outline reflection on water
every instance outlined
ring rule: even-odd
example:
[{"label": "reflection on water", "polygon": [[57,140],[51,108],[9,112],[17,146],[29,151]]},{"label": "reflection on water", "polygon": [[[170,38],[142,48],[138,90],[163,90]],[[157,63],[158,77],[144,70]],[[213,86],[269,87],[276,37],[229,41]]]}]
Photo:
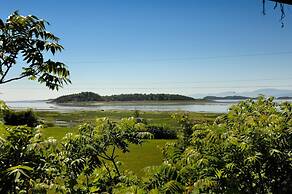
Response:
[{"label": "reflection on water", "polygon": [[[176,105],[172,104],[168,105],[162,104],[164,105],[100,105],[84,107],[76,106],[61,106],[54,104],[47,103],[46,101],[12,101],[6,102],[9,107],[13,109],[24,109],[31,108],[35,110],[52,111],[68,112],[80,110],[130,110],[153,111],[180,111],[199,112],[222,113],[227,112],[230,106],[239,102],[234,100],[225,100],[223,101],[219,101],[214,103],[198,104]],[[277,100],[275,102],[281,102],[283,101]],[[292,99],[287,101],[292,102]]]}]

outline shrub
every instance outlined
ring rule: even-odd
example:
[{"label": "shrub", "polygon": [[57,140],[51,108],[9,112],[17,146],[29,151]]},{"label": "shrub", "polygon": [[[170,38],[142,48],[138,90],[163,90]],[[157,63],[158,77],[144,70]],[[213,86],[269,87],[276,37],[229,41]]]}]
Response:
[{"label": "shrub", "polygon": [[[213,124],[205,124],[195,125],[191,128],[192,133],[187,142],[181,140],[174,144],[170,144],[164,149],[165,161],[167,164],[177,168],[181,176],[181,184],[187,184],[190,193],[292,193],[292,162],[291,158],[292,142],[292,104],[287,103],[279,104],[275,103],[272,98],[267,99],[260,97],[257,101],[249,100],[240,103],[231,107],[228,113],[217,118]],[[180,122],[188,124],[188,122],[184,117]],[[167,184],[165,180],[161,185]],[[161,177],[160,173],[157,177]]]},{"label": "shrub", "polygon": [[147,132],[151,133],[152,135],[153,133],[154,139],[177,139],[177,134],[175,130],[173,130],[167,129],[161,126],[156,126],[150,125],[148,126],[147,127]]},{"label": "shrub", "polygon": [[17,112],[12,110],[6,110],[8,111],[4,111],[3,114],[4,123],[7,125],[17,126],[20,125],[26,125],[29,127],[34,127],[38,125],[38,120],[36,116],[32,110],[21,111]]},{"label": "shrub", "polygon": [[58,153],[53,150],[57,150],[57,146],[54,139],[43,140],[41,132],[34,128],[23,126],[17,126],[19,127],[5,128],[6,133],[5,138],[0,138],[0,193],[45,193],[47,192],[42,192],[37,188],[40,183],[43,184],[48,183],[48,181],[53,182],[54,180],[52,176],[57,170],[54,165],[57,162],[54,160]]},{"label": "shrub", "polygon": [[117,149],[120,152],[129,152],[129,144],[141,144],[142,140],[139,136],[139,131],[136,129],[138,124],[134,118],[124,119],[118,122],[113,122],[106,118],[102,118],[97,120],[94,126],[87,124],[81,125],[76,135],[69,133],[59,142],[53,138],[43,139],[40,130],[36,128],[24,126],[5,128],[6,134],[4,138],[0,137],[0,193],[37,193],[41,194],[50,193],[112,193],[113,188],[120,186],[127,186],[140,183],[140,179],[120,168],[121,164],[118,160]]},{"label": "shrub", "polygon": [[52,122],[44,122],[44,126],[47,127],[54,127],[56,125]]}]

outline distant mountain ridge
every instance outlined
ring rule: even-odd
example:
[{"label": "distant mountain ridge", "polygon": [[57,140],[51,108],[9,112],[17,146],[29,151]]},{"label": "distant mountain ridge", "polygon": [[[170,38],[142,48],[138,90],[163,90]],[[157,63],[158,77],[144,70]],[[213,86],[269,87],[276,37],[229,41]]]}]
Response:
[{"label": "distant mountain ridge", "polygon": [[56,103],[61,103],[82,102],[101,102],[120,101],[191,101],[195,100],[194,98],[186,96],[175,94],[125,94],[106,96],[102,96],[92,92],[82,92],[80,93],[61,96],[57,98],[52,100],[51,102]]},{"label": "distant mountain ridge", "polygon": [[279,97],[276,99],[283,100],[292,100],[292,97],[284,96],[283,97]]},{"label": "distant mountain ridge", "polygon": [[245,94],[244,96],[256,97],[260,95],[271,96],[273,96],[277,98],[280,97],[287,96],[292,97],[292,90],[287,90],[277,89],[270,88],[266,89],[260,89],[250,92],[242,93]]},{"label": "distant mountain ridge", "polygon": [[277,98],[282,97],[292,97],[292,90],[290,90],[284,89],[286,90],[280,89],[271,88],[268,88],[264,89],[259,89],[252,91],[242,92],[238,92],[230,91],[218,93],[200,94],[195,94],[191,95],[192,97],[197,98],[203,98],[207,96],[225,97],[230,96],[241,96],[251,98],[255,98],[259,96],[260,95],[268,96],[272,96]]},{"label": "distant mountain ridge", "polygon": [[202,99],[207,100],[242,100],[251,99],[250,97],[240,96],[226,96],[222,97],[212,96],[207,96]]}]

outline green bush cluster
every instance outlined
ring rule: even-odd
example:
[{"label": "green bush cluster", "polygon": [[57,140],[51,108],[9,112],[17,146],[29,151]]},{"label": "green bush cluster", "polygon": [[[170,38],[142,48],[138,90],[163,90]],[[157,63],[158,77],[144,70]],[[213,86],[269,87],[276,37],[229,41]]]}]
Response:
[{"label": "green bush cluster", "polygon": [[160,126],[151,124],[148,124],[148,122],[146,119],[142,118],[140,112],[137,110],[135,110],[133,114],[133,116],[136,120],[137,123],[141,123],[145,125],[144,126],[141,130],[141,132],[143,132],[151,134],[152,138],[155,139],[177,139],[177,132],[174,130],[172,130],[164,126]]},{"label": "green bush cluster", "polygon": [[44,139],[38,129],[23,126],[6,128],[6,134],[4,138],[0,138],[0,193],[46,193],[49,191],[55,193],[96,193],[107,192],[111,193],[113,188],[118,184],[129,181],[125,173],[121,169],[117,157],[116,151],[128,152],[129,143],[138,144],[142,143],[139,132],[136,128],[137,123],[134,118],[123,119],[119,122],[115,123],[105,118],[96,120],[96,125],[92,126],[87,124],[80,126],[78,134],[74,135],[70,133],[65,136],[60,142],[53,138]]},{"label": "green bush cluster", "polygon": [[22,125],[26,125],[30,127],[34,127],[38,125],[39,123],[37,117],[32,110],[20,111],[6,110],[4,111],[3,112],[3,119],[5,124],[8,125],[15,126]]},{"label": "green bush cluster", "polygon": [[152,134],[154,139],[177,139],[177,132],[174,130],[168,129],[162,126],[147,125],[147,132],[148,132]]},{"label": "green bush cluster", "polygon": [[[190,128],[187,117],[180,117],[179,120],[182,124],[182,133],[181,140],[176,143],[168,145],[163,151],[165,158],[165,164],[156,168],[155,172],[149,180],[149,187],[161,189],[171,183],[182,189],[187,193],[285,193],[292,193],[292,103],[276,104],[272,98],[267,99],[260,97],[257,101],[249,100],[241,102],[230,109],[228,113],[220,117],[212,124],[201,124],[195,125]],[[189,137],[187,140],[183,137]]]}]

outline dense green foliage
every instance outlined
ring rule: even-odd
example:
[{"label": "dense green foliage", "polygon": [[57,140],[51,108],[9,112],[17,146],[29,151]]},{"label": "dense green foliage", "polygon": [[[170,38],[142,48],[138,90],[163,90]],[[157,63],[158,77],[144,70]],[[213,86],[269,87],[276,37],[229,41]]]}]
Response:
[{"label": "dense green foliage", "polygon": [[[171,181],[175,181],[176,183],[184,188],[185,192],[204,193],[292,193],[292,105],[288,103],[281,104],[280,106],[273,102],[273,98],[267,99],[261,98],[257,101],[248,100],[233,106],[227,114],[220,117],[212,124],[201,124],[192,126],[192,134],[188,141],[178,141],[178,143],[170,144],[164,149],[165,159],[165,164],[157,168],[154,175],[158,177],[168,177],[165,180],[160,178],[151,179],[150,187],[157,188],[162,188]],[[186,117],[183,117],[182,128],[185,134],[188,134],[189,129]],[[166,167],[176,173],[176,177],[170,178],[165,171]]]},{"label": "dense green foliage", "polygon": [[36,127],[39,123],[39,122],[36,116],[32,110],[20,111],[17,112],[12,110],[5,110],[7,111],[3,111],[3,116],[4,124],[14,126],[22,125],[26,125],[30,127]]},{"label": "dense green foliage", "polygon": [[[4,84],[12,81],[21,79],[26,77],[32,80],[36,80],[41,83],[44,83],[49,89],[57,89],[65,84],[70,83],[69,76],[69,72],[64,63],[54,61],[50,59],[46,60],[45,57],[48,53],[54,54],[58,51],[62,51],[63,47],[58,42],[60,39],[50,32],[46,31],[47,22],[32,15],[24,16],[20,15],[16,12],[15,12],[9,16],[6,21],[0,20],[0,84]],[[20,74],[14,77],[8,77],[9,73],[20,61],[22,66]]]},{"label": "dense green foliage", "polygon": [[260,97],[257,101],[247,100],[233,106],[228,113],[220,116],[212,123],[201,123],[197,124],[186,115],[177,114],[172,117],[181,125],[177,132],[179,140],[167,144],[162,151],[165,160],[161,165],[149,167],[145,169],[146,176],[139,178],[132,173],[123,169],[118,161],[118,152],[130,152],[129,144],[140,144],[145,137],[151,137],[146,131],[148,125],[135,118],[123,119],[117,123],[105,118],[96,120],[94,126],[86,124],[81,125],[75,134],[69,133],[59,142],[52,138],[45,139],[37,129],[24,127],[10,127],[6,129],[6,135],[0,139],[0,178],[1,192],[16,193],[45,193],[49,191],[56,193],[146,193],[259,193],[292,193],[292,103],[276,104],[272,98],[267,99]]},{"label": "dense green foliage", "polygon": [[3,116],[3,112],[8,111],[9,111],[9,108],[4,101],[0,100],[0,118],[4,117]]},{"label": "dense green foliage", "polygon": [[39,131],[33,128],[21,127],[7,128],[5,137],[0,139],[0,193],[28,193],[32,192],[39,193],[45,193],[49,191],[65,193],[80,193],[99,192],[106,191],[110,192],[117,183],[122,182],[121,177],[126,175],[120,169],[119,163],[117,160],[116,149],[124,152],[128,152],[129,143],[140,144],[143,137],[136,128],[142,128],[141,124],[137,124],[134,118],[124,119],[117,123],[114,123],[107,119],[98,119],[95,126],[85,125],[80,126],[79,130],[77,135],[68,134],[59,142],[52,138],[44,139]]},{"label": "dense green foliage", "polygon": [[106,102],[117,101],[190,101],[194,100],[194,98],[181,95],[173,94],[125,94],[106,96],[101,96],[92,92],[81,92],[81,93],[62,96],[55,99],[51,102],[60,103],[81,102],[97,102],[102,101]]}]

